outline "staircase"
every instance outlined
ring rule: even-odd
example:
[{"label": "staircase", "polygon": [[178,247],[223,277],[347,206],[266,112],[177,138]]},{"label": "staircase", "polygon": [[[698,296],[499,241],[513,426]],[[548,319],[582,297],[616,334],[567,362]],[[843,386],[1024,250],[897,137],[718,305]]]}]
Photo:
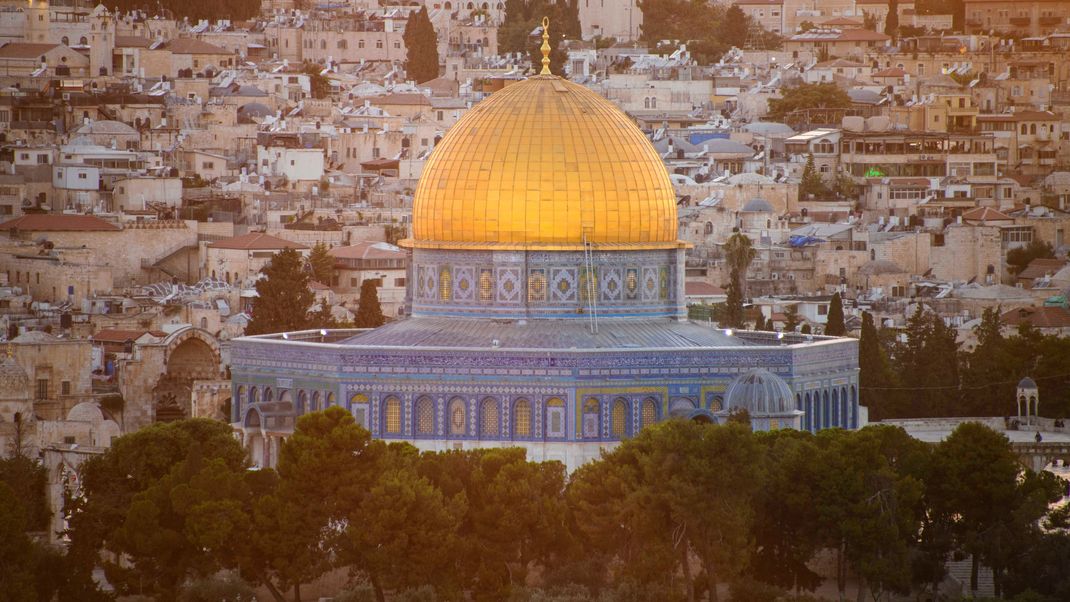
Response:
[{"label": "staircase", "polygon": [[141,268],[150,271],[156,270],[170,277],[179,279],[188,282],[190,279],[190,274],[186,273],[172,273],[178,270],[172,270],[164,266],[169,260],[180,254],[198,249],[197,243],[193,243],[183,242],[168,249],[154,258],[141,258]]},{"label": "staircase", "polygon": [[961,584],[963,596],[971,595],[976,598],[990,598],[995,596],[994,582],[992,570],[982,564],[978,569],[978,590],[970,593],[971,556],[959,561],[951,561],[947,562],[948,577]]}]

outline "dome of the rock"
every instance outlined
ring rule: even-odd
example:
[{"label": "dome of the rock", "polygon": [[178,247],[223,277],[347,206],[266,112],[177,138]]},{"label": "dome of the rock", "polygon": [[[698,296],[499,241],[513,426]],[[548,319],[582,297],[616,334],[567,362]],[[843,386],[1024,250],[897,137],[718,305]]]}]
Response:
[{"label": "dome of the rock", "polygon": [[441,140],[423,170],[414,200],[412,246],[421,248],[512,249],[581,249],[584,242],[620,245],[625,248],[670,248],[678,246],[675,194],[665,167],[649,141],[627,115],[609,101],[586,88],[554,76],[540,75],[504,88],[472,108]]}]

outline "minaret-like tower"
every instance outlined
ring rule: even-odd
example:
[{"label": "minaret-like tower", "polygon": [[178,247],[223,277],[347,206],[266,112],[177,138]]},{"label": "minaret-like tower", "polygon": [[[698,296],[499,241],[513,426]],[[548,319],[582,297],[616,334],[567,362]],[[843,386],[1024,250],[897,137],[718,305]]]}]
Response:
[{"label": "minaret-like tower", "polygon": [[98,5],[92,12],[89,18],[92,25],[90,35],[90,48],[89,52],[90,64],[90,75],[94,77],[112,74],[112,57],[115,46],[115,21],[111,13],[102,5]]},{"label": "minaret-like tower", "polygon": [[47,43],[50,39],[50,16],[47,0],[29,0],[26,11],[27,25],[25,31],[25,41],[31,43]]}]

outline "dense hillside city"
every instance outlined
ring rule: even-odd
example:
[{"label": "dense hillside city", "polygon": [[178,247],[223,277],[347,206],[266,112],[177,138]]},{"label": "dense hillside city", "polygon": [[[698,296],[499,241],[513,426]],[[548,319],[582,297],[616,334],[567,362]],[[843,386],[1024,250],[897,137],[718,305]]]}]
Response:
[{"label": "dense hillside city", "polygon": [[0,532],[0,600],[669,601],[673,600],[1070,600],[1070,2],[1055,0],[631,0],[123,2],[0,0]]}]

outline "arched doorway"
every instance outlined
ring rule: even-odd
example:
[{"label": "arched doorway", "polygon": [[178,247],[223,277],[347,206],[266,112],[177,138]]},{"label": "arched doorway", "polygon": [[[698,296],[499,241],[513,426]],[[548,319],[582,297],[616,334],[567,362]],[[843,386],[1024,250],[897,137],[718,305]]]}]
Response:
[{"label": "arched doorway", "polygon": [[[195,329],[189,329],[175,335],[167,344],[164,363],[166,370],[157,382],[153,390],[153,414],[156,422],[164,422],[182,419],[192,415],[192,394],[195,381],[220,379],[220,358],[217,345],[210,335]],[[208,415],[212,415],[221,408],[212,408]],[[207,412],[198,412],[199,416]]]}]

